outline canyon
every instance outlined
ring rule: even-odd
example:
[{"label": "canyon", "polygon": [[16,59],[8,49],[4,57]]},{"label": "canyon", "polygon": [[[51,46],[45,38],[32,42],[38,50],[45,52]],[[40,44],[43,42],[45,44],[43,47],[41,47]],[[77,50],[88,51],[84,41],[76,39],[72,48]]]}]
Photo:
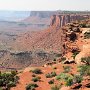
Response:
[{"label": "canyon", "polygon": [[[24,32],[20,33],[19,32],[12,34],[14,33],[2,32],[0,34],[0,42],[2,45],[2,47],[0,47],[0,74],[1,80],[0,78],[1,85],[1,89],[5,89],[6,90],[7,86],[11,90],[27,90],[33,88],[36,90],[54,90],[51,88],[56,88],[59,90],[89,90],[90,88],[90,60],[90,16],[89,12],[61,12],[62,11],[54,12],[42,12],[36,11],[38,12],[32,12],[31,16],[30,16],[26,18],[20,22],[14,24],[14,25],[19,24],[21,25],[19,29],[21,31],[22,27]],[[32,30],[32,28],[28,28],[28,30],[26,30],[27,26],[21,27],[23,26],[22,24],[26,25],[27,22],[37,26],[38,22],[41,26],[43,24],[47,26],[42,30],[43,26],[38,30]],[[6,84],[6,86],[5,86],[5,82],[3,81],[2,77],[5,77],[4,80],[8,80],[9,85]],[[10,81],[13,74],[16,81],[13,80],[9,82]],[[81,67],[83,67],[84,66],[83,70]],[[17,80],[16,76],[17,77],[19,78]],[[5,35],[4,39],[3,35]],[[36,87],[33,86],[36,85]],[[79,70],[81,69],[82,71]],[[10,77],[8,76],[11,75]],[[7,79],[10,78],[9,80]]]},{"label": "canyon", "polygon": [[[16,87],[14,87],[10,90],[26,90],[28,86],[31,88],[29,85],[31,84],[35,84],[39,86],[34,89],[37,90],[53,90],[52,88],[59,90],[80,90],[89,90],[90,88],[90,67],[90,63],[88,64],[86,63],[90,61],[90,57],[87,62],[83,61],[82,62],[82,58],[84,58],[84,60],[90,56],[90,20],[88,15],[86,16],[85,14],[85,19],[83,15],[82,15],[80,20],[73,19],[72,22],[61,24],[64,26],[60,26],[61,22],[59,17],[56,15],[55,15],[51,17],[51,24],[49,28],[45,30],[34,34],[34,36],[38,36],[32,40],[34,41],[31,41],[30,34],[25,34],[25,42],[23,42],[25,46],[28,51],[32,49],[31,48],[32,45],[35,46],[32,50],[38,50],[39,47],[39,49],[42,47],[44,51],[48,51],[50,54],[50,50],[57,54],[55,56],[51,61],[46,62],[43,66],[35,67],[28,67],[23,70],[22,73],[19,73],[20,80]],[[79,73],[80,66],[87,66],[84,68],[82,70],[83,74],[85,72],[87,71],[88,73],[87,75],[83,76],[80,74]],[[35,82],[33,79],[33,76],[37,77],[38,75],[40,78],[40,80]],[[18,39],[19,41],[17,42],[21,41],[19,45],[20,45],[21,43],[22,47],[24,47],[22,44],[22,37],[24,37],[24,35]],[[38,69],[40,72],[40,69],[42,73],[37,73],[33,72]],[[53,47],[45,46],[51,44],[52,42]],[[74,79],[72,78],[76,76],[78,77]],[[22,51],[25,48],[21,48]],[[76,18],[76,16],[72,16],[75,18]],[[83,77],[83,80],[80,79]],[[55,18],[53,17],[57,17],[57,19]],[[29,43],[27,46],[27,42]],[[81,80],[80,82],[77,80]],[[85,69],[87,67],[89,68]],[[59,50],[57,49],[60,48]],[[65,82],[64,80],[65,77]],[[74,80],[73,82],[71,81]],[[86,70],[88,69],[88,71]],[[68,86],[67,84],[68,82]],[[50,42],[47,42],[48,41]],[[19,48],[20,50],[20,47]],[[84,72],[83,71],[84,69]]]},{"label": "canyon", "polygon": [[[84,20],[85,20],[89,19],[90,15],[85,14],[79,15],[81,14],[72,14],[72,12],[69,16],[69,14],[64,14],[64,15],[60,13],[61,14],[57,13],[50,17],[50,23],[48,28],[44,30],[34,31],[32,32],[30,31],[20,34],[13,38],[14,41],[13,41],[9,43],[10,47],[9,48],[4,50],[2,48],[1,53],[2,56],[3,54],[3,57],[1,57],[1,62],[0,60],[1,67],[9,70],[12,69],[21,69],[25,68],[29,66],[40,66],[45,64],[45,63],[55,59],[57,54],[66,55],[65,57],[67,57],[71,60],[74,60],[71,58],[72,54],[72,53],[68,51],[71,48],[75,48],[73,47],[74,45],[76,50],[77,48],[77,46],[73,44],[71,46],[71,43],[69,48],[68,44],[69,46],[69,42],[66,41],[69,35],[70,40],[72,41],[76,40],[77,36],[75,32],[72,31],[72,28],[74,24],[70,26],[67,26],[68,24],[79,21]],[[74,31],[79,32],[80,32],[80,26],[78,23],[75,27],[74,25]],[[39,14],[35,13],[35,17]],[[68,28],[69,32],[68,31],[66,35],[66,32]],[[46,16],[47,17],[48,17],[47,13]],[[33,15],[32,13],[31,17]],[[49,17],[51,15],[50,13]],[[65,53],[68,52],[70,53]],[[27,63],[26,61],[27,59]],[[72,49],[71,50],[72,52]],[[24,56],[26,57],[23,57]]]}]

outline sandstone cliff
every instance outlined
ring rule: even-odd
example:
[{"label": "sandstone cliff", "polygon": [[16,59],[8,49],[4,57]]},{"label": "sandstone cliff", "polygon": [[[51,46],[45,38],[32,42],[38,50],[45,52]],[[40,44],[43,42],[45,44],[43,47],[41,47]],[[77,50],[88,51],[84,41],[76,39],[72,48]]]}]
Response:
[{"label": "sandstone cliff", "polygon": [[73,14],[65,15],[66,14],[62,15],[64,14],[58,14],[60,15],[55,15],[51,16],[51,20],[50,24],[51,26],[55,25],[57,27],[62,27],[68,23],[70,23],[74,21],[75,22],[76,21],[88,19],[90,18],[90,15],[73,15],[75,14],[71,15]]}]

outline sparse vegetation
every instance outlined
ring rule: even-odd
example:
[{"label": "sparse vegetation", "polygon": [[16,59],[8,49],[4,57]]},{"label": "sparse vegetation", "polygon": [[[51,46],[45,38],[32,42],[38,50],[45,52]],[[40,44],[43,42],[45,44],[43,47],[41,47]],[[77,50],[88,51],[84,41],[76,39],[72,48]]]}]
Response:
[{"label": "sparse vegetation", "polygon": [[81,82],[83,79],[84,78],[80,75],[76,75],[78,74],[74,75],[73,79],[73,83],[81,83]]},{"label": "sparse vegetation", "polygon": [[62,57],[61,60],[64,61],[66,60],[66,57]]},{"label": "sparse vegetation", "polygon": [[48,78],[51,78],[51,74],[49,73],[45,75],[47,79]]},{"label": "sparse vegetation", "polygon": [[53,79],[48,82],[50,84],[54,84],[54,79]]},{"label": "sparse vegetation", "polygon": [[56,76],[56,79],[62,81],[63,81],[67,84],[64,85],[69,86],[71,86],[73,83],[73,76],[65,73],[61,73],[60,75]]},{"label": "sparse vegetation", "polygon": [[67,86],[71,86],[73,83],[73,77],[67,77],[66,81],[65,79],[66,85]]},{"label": "sparse vegetation", "polygon": [[76,56],[76,55],[80,53],[79,52],[78,50],[74,50],[72,51],[73,55],[72,56],[74,60]]},{"label": "sparse vegetation", "polygon": [[32,73],[38,74],[42,74],[42,71],[40,69],[36,68],[37,69],[32,70]]},{"label": "sparse vegetation", "polygon": [[26,87],[26,90],[35,90],[36,87],[37,89],[38,85],[36,84],[31,83],[32,84],[28,84]]},{"label": "sparse vegetation", "polygon": [[86,28],[86,23],[82,23],[81,22],[80,27],[85,28]]},{"label": "sparse vegetation", "polygon": [[16,75],[16,71],[13,71],[9,73],[0,73],[0,87],[5,87],[6,90],[8,90],[12,87],[15,87],[18,82],[19,77],[17,76]]},{"label": "sparse vegetation", "polygon": [[60,88],[60,86],[56,85],[52,87],[51,86],[51,90],[59,90]]},{"label": "sparse vegetation", "polygon": [[81,62],[85,63],[86,65],[90,65],[90,56],[88,57],[81,58]]},{"label": "sparse vegetation", "polygon": [[80,67],[79,65],[78,71],[80,72],[80,76],[81,75],[84,76],[82,75],[86,76],[90,76],[90,65],[82,65]]},{"label": "sparse vegetation", "polygon": [[64,70],[64,73],[66,73],[70,72],[71,68],[70,66],[63,66]]},{"label": "sparse vegetation", "polygon": [[50,73],[49,73],[45,75],[47,79],[48,78],[51,78],[56,76],[57,75],[56,72],[52,72]]},{"label": "sparse vegetation", "polygon": [[64,78],[64,80],[68,78],[69,76],[69,75],[65,73],[61,73],[55,77],[57,78],[55,79],[59,80],[63,80]]},{"label": "sparse vegetation", "polygon": [[85,32],[84,35],[84,39],[90,39],[90,32]]},{"label": "sparse vegetation", "polygon": [[41,77],[33,77],[32,80],[34,82],[40,81]]}]

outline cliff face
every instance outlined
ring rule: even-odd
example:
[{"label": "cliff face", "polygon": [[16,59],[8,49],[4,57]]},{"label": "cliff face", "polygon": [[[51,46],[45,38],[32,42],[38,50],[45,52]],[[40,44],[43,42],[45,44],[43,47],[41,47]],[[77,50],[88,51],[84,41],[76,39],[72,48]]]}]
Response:
[{"label": "cliff face", "polygon": [[50,26],[54,26],[53,25],[56,27],[61,27],[67,24],[68,23],[70,23],[74,21],[81,20],[89,19],[90,15],[65,15],[61,14],[59,15],[55,15],[51,16]]}]

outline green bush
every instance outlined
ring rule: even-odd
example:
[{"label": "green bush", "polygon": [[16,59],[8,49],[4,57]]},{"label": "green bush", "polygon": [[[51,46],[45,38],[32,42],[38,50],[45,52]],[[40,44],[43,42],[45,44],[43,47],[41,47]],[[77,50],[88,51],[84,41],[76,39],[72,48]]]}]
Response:
[{"label": "green bush", "polygon": [[57,80],[64,80],[62,81],[66,82],[66,86],[71,86],[73,83],[73,77],[71,75],[64,73],[62,73],[57,76],[56,77]]},{"label": "green bush", "polygon": [[51,78],[51,74],[49,73],[45,75],[47,79],[48,78]]},{"label": "green bush", "polygon": [[7,86],[8,88],[13,87],[17,86],[16,85],[16,83],[11,81],[7,84]]},{"label": "green bush", "polygon": [[41,78],[39,77],[33,77],[32,80],[33,81],[35,82],[40,81]]},{"label": "green bush", "polygon": [[80,75],[74,75],[74,77],[68,77],[68,79],[66,79],[66,86],[71,86],[72,84],[81,83],[81,82],[83,79],[84,78]]},{"label": "green bush", "polygon": [[66,57],[62,57],[61,60],[64,61],[66,60]]},{"label": "green bush", "polygon": [[51,77],[55,77],[57,75],[56,72],[51,72]]},{"label": "green bush", "polygon": [[79,27],[86,28],[86,23],[83,23],[79,25],[81,26]]},{"label": "green bush", "polygon": [[84,35],[84,39],[90,39],[90,32],[85,32]]},{"label": "green bush", "polygon": [[33,73],[38,74],[42,74],[42,71],[41,70],[37,68],[37,69],[32,70]]},{"label": "green bush", "polygon": [[32,84],[30,84],[26,86],[26,90],[35,90],[36,87],[37,89],[38,85],[36,84],[30,83]]},{"label": "green bush", "polygon": [[81,62],[85,63],[86,65],[90,65],[90,56],[88,57],[81,58]]},{"label": "green bush", "polygon": [[81,83],[81,82],[83,79],[84,78],[80,75],[74,75],[73,79],[73,83]]},{"label": "green bush", "polygon": [[66,82],[66,86],[71,86],[73,83],[73,78],[72,77],[68,77],[65,81]]},{"label": "green bush", "polygon": [[48,78],[51,78],[56,76],[57,75],[56,72],[52,72],[50,73],[49,73],[45,75],[47,79]]},{"label": "green bush", "polygon": [[90,65],[82,65],[78,67],[78,71],[80,72],[80,76],[81,75],[84,76],[82,75],[86,76],[90,76]]},{"label": "green bush", "polygon": [[70,72],[71,68],[70,66],[63,66],[64,70],[64,73],[66,73]]},{"label": "green bush", "polygon": [[11,71],[11,74],[15,76],[16,75],[18,74],[17,71]]},{"label": "green bush", "polygon": [[18,84],[19,77],[15,75],[17,74],[13,72],[15,71],[8,73],[0,73],[0,85],[1,87],[5,87],[6,89],[10,89],[12,87],[16,86],[17,82]]},{"label": "green bush", "polygon": [[56,85],[52,87],[51,86],[51,90],[59,90],[60,88],[61,87]]},{"label": "green bush", "polygon": [[54,79],[53,79],[48,82],[50,84],[54,84]]},{"label": "green bush", "polygon": [[76,56],[78,53],[79,55],[79,51],[72,51],[73,55],[72,56],[74,60]]},{"label": "green bush", "polygon": [[60,73],[60,74],[56,76],[56,80],[64,80],[68,79],[69,75],[65,73]]}]

